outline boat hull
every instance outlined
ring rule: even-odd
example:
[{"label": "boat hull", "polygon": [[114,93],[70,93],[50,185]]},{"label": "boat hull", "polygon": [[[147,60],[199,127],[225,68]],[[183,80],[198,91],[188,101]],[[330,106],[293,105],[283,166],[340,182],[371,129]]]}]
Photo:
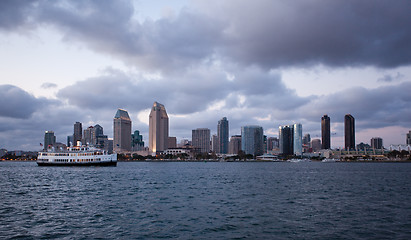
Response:
[{"label": "boat hull", "polygon": [[37,162],[38,166],[62,166],[66,167],[71,166],[75,167],[84,166],[115,166],[117,165],[117,161],[108,161],[106,162]]}]

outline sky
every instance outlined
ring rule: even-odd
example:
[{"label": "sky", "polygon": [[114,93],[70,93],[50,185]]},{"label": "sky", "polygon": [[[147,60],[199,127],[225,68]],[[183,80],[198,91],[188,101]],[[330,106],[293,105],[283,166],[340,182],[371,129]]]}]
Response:
[{"label": "sky", "polygon": [[169,116],[169,135],[190,140],[192,128],[209,128],[212,134],[216,134],[218,119],[228,117],[231,135],[241,134],[241,125],[261,125],[267,137],[278,136],[278,126],[301,123],[303,127],[303,134],[309,133],[312,138],[321,138],[321,117],[326,114],[331,117],[332,148],[343,147],[343,122],[345,113],[354,115],[356,127],[356,143],[369,143],[372,137],[382,137],[386,147],[392,144],[405,144],[405,136],[411,129],[411,7],[410,1],[304,0],[278,1],[269,0],[183,1],[89,1],[3,0],[0,4],[0,148],[11,150],[39,150],[44,138],[44,131],[54,131],[58,141],[66,143],[67,136],[73,134],[73,124],[78,121],[83,123],[83,129],[99,123],[108,137],[113,137],[112,130],[113,118],[118,108],[127,109],[132,120],[132,130],[139,130],[148,144],[148,116],[154,100],[164,104]]}]

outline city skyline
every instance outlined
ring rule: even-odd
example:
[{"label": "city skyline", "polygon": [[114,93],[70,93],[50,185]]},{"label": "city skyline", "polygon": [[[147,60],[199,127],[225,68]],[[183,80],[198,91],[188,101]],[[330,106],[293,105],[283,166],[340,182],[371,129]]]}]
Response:
[{"label": "city skyline", "polygon": [[356,117],[356,143],[367,142],[373,137],[382,137],[385,145],[405,143],[406,135],[411,128],[411,59],[410,44],[411,30],[408,25],[411,20],[407,1],[297,1],[285,2],[264,0],[211,2],[202,0],[192,1],[90,1],[84,2],[68,1],[63,4],[33,0],[29,1],[6,1],[0,3],[0,114],[0,148],[23,150],[39,150],[39,143],[44,137],[44,131],[54,130],[58,142],[66,142],[66,136],[73,135],[73,123],[82,121],[84,129],[97,123],[106,129],[105,135],[113,136],[112,122],[113,112],[116,108],[128,109],[134,130],[139,130],[144,139],[149,140],[149,121],[147,117],[152,103],[158,101],[166,105],[169,116],[170,135],[181,139],[190,137],[190,131],[199,127],[209,128],[212,133],[217,133],[216,122],[224,116],[230,121],[230,136],[240,134],[242,125],[262,125],[267,136],[278,137],[278,126],[296,123],[304,125],[303,133],[309,133],[313,139],[322,137],[319,119],[326,113],[331,119],[331,148],[344,147],[344,114],[349,113]]}]

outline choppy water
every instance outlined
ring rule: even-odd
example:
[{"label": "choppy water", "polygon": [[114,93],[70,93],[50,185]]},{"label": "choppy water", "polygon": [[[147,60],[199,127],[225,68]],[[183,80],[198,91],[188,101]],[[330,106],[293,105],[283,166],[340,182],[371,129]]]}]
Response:
[{"label": "choppy water", "polygon": [[407,163],[213,163],[208,162],[186,163],[129,163],[119,162],[117,167],[37,167],[35,163],[13,162],[0,162],[0,239],[16,238],[27,239],[150,239],[165,238],[194,239],[388,239],[411,239],[411,164]]}]

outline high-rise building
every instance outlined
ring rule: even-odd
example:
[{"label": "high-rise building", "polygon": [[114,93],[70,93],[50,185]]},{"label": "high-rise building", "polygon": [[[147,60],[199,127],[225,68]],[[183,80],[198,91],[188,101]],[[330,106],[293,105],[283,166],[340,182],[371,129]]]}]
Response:
[{"label": "high-rise building", "polygon": [[316,152],[320,150],[322,146],[321,144],[321,140],[319,139],[312,139],[311,143],[311,147],[313,152]]},{"label": "high-rise building", "polygon": [[260,126],[243,126],[241,129],[241,150],[246,154],[251,154],[255,156],[263,155],[264,151],[264,139],[263,128]]},{"label": "high-rise building", "polygon": [[269,137],[267,140],[267,151],[272,151],[274,149],[279,147],[279,141],[277,137]]},{"label": "high-rise building", "polygon": [[284,155],[292,155],[294,151],[294,145],[293,147],[294,139],[294,130],[292,125],[286,125],[284,126],[280,126],[279,129],[279,143],[280,153]]},{"label": "high-rise building", "polygon": [[197,128],[199,129],[192,130],[192,145],[194,148],[198,148],[201,153],[209,153],[210,151],[210,129],[206,128]]},{"label": "high-rise building", "polygon": [[131,135],[132,141],[131,139],[132,149],[134,151],[140,151],[144,149],[144,145],[143,136],[141,135],[139,130],[137,130]]},{"label": "high-rise building", "polygon": [[169,125],[169,119],[165,107],[161,104],[157,102],[154,102],[149,117],[149,148],[152,153],[162,152],[168,149]]},{"label": "high-rise building", "polygon": [[70,147],[74,146],[74,140],[73,135],[69,135],[68,137],[67,135],[67,146]]},{"label": "high-rise building", "polygon": [[233,135],[235,136],[231,136],[229,144],[229,154],[238,154],[241,149],[241,135]]},{"label": "high-rise building", "polygon": [[44,140],[44,150],[46,150],[50,147],[51,147],[55,146],[56,142],[56,138],[54,134],[54,131],[45,131]]},{"label": "high-rise building", "polygon": [[218,136],[215,134],[213,134],[211,138],[211,151],[215,153],[217,153],[219,149],[219,145]]},{"label": "high-rise building", "polygon": [[85,145],[95,145],[96,143],[96,137],[95,133],[94,128],[93,126],[89,126],[87,129],[83,130],[82,144],[83,143]]},{"label": "high-rise building", "polygon": [[383,142],[382,138],[378,137],[373,137],[375,138],[371,138],[370,142],[371,144],[371,148],[376,149],[383,149]]},{"label": "high-rise building", "polygon": [[223,117],[222,119],[218,121],[217,130],[218,143],[218,147],[217,152],[223,154],[224,154],[228,153],[229,137],[229,123],[226,117]]},{"label": "high-rise building", "polygon": [[305,145],[309,146],[311,141],[311,137],[310,134],[305,134],[303,137],[303,143],[302,141],[303,145]]},{"label": "high-rise building", "polygon": [[114,151],[120,152],[127,151],[131,151],[131,136],[132,122],[127,111],[122,109],[118,109],[116,114],[113,120],[113,136],[114,134],[113,145]]},{"label": "high-rise building", "polygon": [[77,146],[77,142],[80,141],[82,141],[82,123],[80,122],[76,122],[74,125],[73,142],[73,146]]},{"label": "high-rise building", "polygon": [[349,114],[346,114],[344,120],[345,138],[345,149],[355,149],[355,120],[353,116]]},{"label": "high-rise building", "polygon": [[409,133],[406,134],[406,143],[407,145],[411,145],[411,131],[410,129]]},{"label": "high-rise building", "polygon": [[168,149],[173,148],[177,148],[177,138],[175,137],[169,137],[168,140]]},{"label": "high-rise building", "polygon": [[298,156],[301,156],[303,151],[302,150],[302,125],[299,123],[295,124],[294,123],[293,130],[294,130],[293,137],[293,153]]},{"label": "high-rise building", "polygon": [[95,147],[100,148],[105,148],[105,143],[108,138],[108,136],[103,134],[105,133],[104,132],[103,127],[98,124],[97,124],[93,127],[92,132],[93,130],[93,135],[95,138],[94,143],[93,143]]},{"label": "high-rise building", "polygon": [[330,125],[330,118],[327,116],[329,115],[324,115],[321,119],[321,126],[322,144],[322,149],[330,149],[331,144]]}]

